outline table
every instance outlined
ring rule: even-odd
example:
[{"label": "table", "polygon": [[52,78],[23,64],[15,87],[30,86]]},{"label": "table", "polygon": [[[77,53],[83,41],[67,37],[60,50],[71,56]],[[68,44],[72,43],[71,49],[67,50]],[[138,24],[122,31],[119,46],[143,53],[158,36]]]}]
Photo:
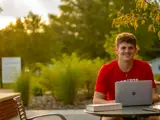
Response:
[{"label": "table", "polygon": [[123,109],[121,110],[105,111],[99,112],[95,112],[84,110],[84,112],[90,114],[102,117],[124,117],[122,118],[126,117],[135,118],[138,120],[142,117],[156,116],[160,116],[160,111],[149,111],[143,110],[143,108],[147,108],[150,106],[133,106],[131,107],[123,107]]},{"label": "table", "polygon": [[15,118],[16,119],[18,115],[17,108],[17,107],[14,101],[13,102],[13,98],[17,96],[17,95],[21,95],[18,93],[0,93],[0,120],[10,120]]}]

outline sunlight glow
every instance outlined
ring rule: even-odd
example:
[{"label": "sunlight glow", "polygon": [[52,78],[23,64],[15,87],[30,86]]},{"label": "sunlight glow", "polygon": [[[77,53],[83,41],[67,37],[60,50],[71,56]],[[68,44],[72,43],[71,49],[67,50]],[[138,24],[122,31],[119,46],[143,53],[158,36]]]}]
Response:
[{"label": "sunlight glow", "polygon": [[[41,16],[43,21],[46,21],[47,24],[48,20],[48,12],[44,7],[38,0],[21,0],[23,1],[23,5],[26,5],[33,13],[38,14]],[[0,29],[6,28],[4,27],[8,25],[9,25],[10,21],[11,22],[15,23],[16,19],[15,17],[9,16],[3,16],[5,15],[1,16],[0,14]],[[58,11],[58,5],[53,12],[55,14],[59,15],[60,13],[59,9]],[[60,0],[57,0],[57,6],[60,2]],[[18,4],[19,1],[15,0],[14,2]],[[25,15],[23,16],[18,16],[22,18],[25,16]]]},{"label": "sunlight glow", "polygon": [[4,17],[0,16],[0,29],[6,28],[4,27],[10,24],[8,23],[12,23],[10,22],[15,23],[16,22],[16,18],[12,17]]}]

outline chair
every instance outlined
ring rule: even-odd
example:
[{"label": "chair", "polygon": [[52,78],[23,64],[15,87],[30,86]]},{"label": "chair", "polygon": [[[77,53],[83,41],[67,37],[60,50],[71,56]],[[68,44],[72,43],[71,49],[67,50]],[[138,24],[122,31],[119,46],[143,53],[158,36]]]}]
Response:
[{"label": "chair", "polygon": [[51,116],[56,116],[60,118],[62,119],[60,120],[66,120],[66,119],[63,115],[54,113],[48,114],[39,115],[28,118],[27,118],[24,106],[23,107],[23,103],[20,96],[17,96],[12,99],[15,101],[15,102],[17,106],[17,109],[19,114],[20,120],[32,120],[38,118],[46,117]]}]

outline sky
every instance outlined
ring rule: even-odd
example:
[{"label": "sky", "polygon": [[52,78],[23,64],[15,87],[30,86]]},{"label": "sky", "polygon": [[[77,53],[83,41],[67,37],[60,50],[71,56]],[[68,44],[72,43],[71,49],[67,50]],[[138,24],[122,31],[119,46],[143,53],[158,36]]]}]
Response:
[{"label": "sky", "polygon": [[60,12],[58,8],[58,7],[60,4],[60,0],[0,0],[0,6],[3,10],[0,14],[0,29],[4,28],[7,25],[11,22],[15,22],[17,17],[21,17],[22,18],[27,15],[29,11],[33,11],[31,12],[41,15],[45,20],[47,17],[48,13],[60,14]]}]

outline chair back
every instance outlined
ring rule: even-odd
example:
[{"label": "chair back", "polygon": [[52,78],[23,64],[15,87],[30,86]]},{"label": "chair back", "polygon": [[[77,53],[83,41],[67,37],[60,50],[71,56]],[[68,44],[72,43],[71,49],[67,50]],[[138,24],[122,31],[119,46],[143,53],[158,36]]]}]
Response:
[{"label": "chair back", "polygon": [[20,96],[17,96],[12,99],[16,102],[18,112],[19,114],[20,120],[27,120],[27,118],[24,106]]}]

